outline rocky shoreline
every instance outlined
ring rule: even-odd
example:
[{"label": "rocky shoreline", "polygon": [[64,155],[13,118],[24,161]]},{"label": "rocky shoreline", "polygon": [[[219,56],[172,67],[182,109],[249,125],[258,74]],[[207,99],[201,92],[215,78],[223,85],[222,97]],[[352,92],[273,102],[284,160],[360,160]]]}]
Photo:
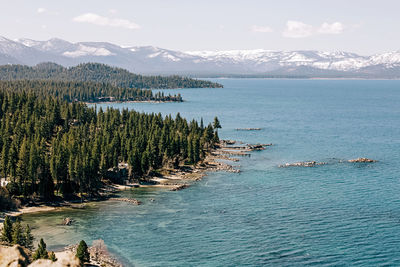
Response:
[{"label": "rocky shoreline", "polygon": [[[113,255],[108,251],[107,247],[102,239],[98,239],[100,240],[95,240],[92,242],[92,246],[88,247],[88,251],[90,255],[90,263],[89,261],[90,266],[102,266],[119,267],[123,267],[124,265]],[[69,252],[74,255],[76,254],[76,249],[77,251],[78,244],[74,244],[64,248],[61,252],[62,253]]]},{"label": "rocky shoreline", "polygon": [[119,201],[128,202],[137,205],[143,204],[136,199],[122,198],[115,197],[115,193],[122,190],[144,187],[166,188],[172,191],[178,191],[189,187],[190,186],[187,182],[200,180],[208,172],[213,172],[222,171],[234,173],[240,173],[240,166],[227,163],[227,162],[239,162],[241,157],[245,156],[250,157],[252,152],[267,149],[265,148],[273,144],[246,144],[233,140],[221,140],[217,147],[209,153],[203,161],[195,166],[185,166],[179,169],[166,169],[167,174],[160,177],[153,177],[149,179],[149,183],[143,184],[135,183],[123,185],[115,184],[105,185],[99,197],[68,201],[64,200],[52,202],[41,202],[31,205],[22,207],[15,211],[11,211],[0,214],[0,223],[5,215],[16,217],[28,213],[44,212],[58,210],[65,208],[74,208],[78,209],[85,208],[85,205],[91,202],[104,201]]}]

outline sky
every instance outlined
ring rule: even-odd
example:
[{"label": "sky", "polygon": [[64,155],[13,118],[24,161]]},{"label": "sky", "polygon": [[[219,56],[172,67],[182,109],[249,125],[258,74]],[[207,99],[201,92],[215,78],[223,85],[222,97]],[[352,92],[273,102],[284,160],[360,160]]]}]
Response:
[{"label": "sky", "polygon": [[268,0],[203,0],[199,1],[181,0],[125,0],[104,1],[100,0],[34,0],[0,0],[0,35],[9,39],[26,38],[38,40],[46,40],[52,38],[60,38],[71,42],[88,41],[103,41],[125,46],[139,46],[148,45],[183,51],[207,50],[262,49],[279,50],[306,50],[347,51],[365,55],[400,50],[400,1],[396,0],[276,0],[272,1]]}]

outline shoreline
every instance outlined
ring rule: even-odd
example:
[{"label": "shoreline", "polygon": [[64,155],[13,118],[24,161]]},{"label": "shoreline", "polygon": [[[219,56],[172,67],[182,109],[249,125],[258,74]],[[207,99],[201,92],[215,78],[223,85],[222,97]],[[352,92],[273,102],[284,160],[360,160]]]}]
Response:
[{"label": "shoreline", "polygon": [[[179,169],[164,169],[168,174],[158,177],[151,177],[148,184],[133,183],[124,185],[116,184],[105,185],[103,189],[104,193],[100,198],[83,200],[84,201],[76,201],[45,202],[32,206],[23,206],[14,211],[8,211],[0,213],[0,226],[1,226],[5,216],[17,217],[24,214],[44,212],[55,211],[62,211],[63,208],[84,208],[84,205],[101,201],[118,201],[118,198],[113,197],[114,194],[125,190],[131,190],[141,188],[153,188],[168,189],[171,191],[178,191],[190,187],[192,182],[201,180],[207,173],[221,171],[235,173],[239,173],[240,169],[236,166],[226,163],[226,161],[232,162],[236,162],[240,161],[239,157],[250,156],[249,152],[258,150],[262,150],[273,144],[248,145],[233,146],[239,142],[228,140],[221,140],[218,147],[209,152],[203,161],[194,166],[185,166]],[[132,202],[136,201],[134,198]]]},{"label": "shoreline", "polygon": [[[262,150],[273,144],[263,145],[252,145],[248,144],[242,145],[235,145],[243,143],[230,140],[221,140],[217,148],[209,152],[203,161],[193,166],[183,166],[178,169],[162,169],[165,174],[161,177],[153,177],[148,181],[152,184],[125,184],[127,185],[113,184],[105,185],[102,190],[102,197],[95,199],[90,199],[82,201],[64,201],[44,203],[40,203],[34,206],[24,206],[15,211],[10,211],[0,214],[0,229],[2,228],[3,220],[6,215],[16,217],[26,214],[33,213],[41,213],[55,211],[61,212],[67,208],[84,209],[86,205],[96,202],[111,201],[122,201],[134,205],[140,205],[141,201],[131,198],[115,196],[116,193],[126,190],[132,190],[140,188],[154,188],[167,189],[170,191],[178,191],[190,187],[193,182],[200,180],[209,173],[221,171],[236,173],[240,172],[239,166],[232,165],[226,162],[238,162],[240,157],[247,155],[252,151]],[[123,266],[118,257],[109,252],[103,240],[95,240],[89,250],[91,257],[90,266]],[[77,245],[68,245],[56,252],[57,258],[61,259],[75,254]],[[71,218],[65,218],[66,221]],[[154,199],[149,200],[154,202]]]}]

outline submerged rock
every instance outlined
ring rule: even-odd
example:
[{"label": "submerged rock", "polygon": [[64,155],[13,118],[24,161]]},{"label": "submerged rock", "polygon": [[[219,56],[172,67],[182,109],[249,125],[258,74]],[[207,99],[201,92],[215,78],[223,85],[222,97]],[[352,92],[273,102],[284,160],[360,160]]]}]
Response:
[{"label": "submerged rock", "polygon": [[111,198],[108,200],[118,201],[130,203],[136,205],[141,205],[142,203],[142,202],[136,199],[130,198]]},{"label": "submerged rock", "polygon": [[353,163],[368,163],[377,162],[377,160],[370,159],[366,158],[356,158],[358,159],[354,159],[348,160],[348,162]]},{"label": "submerged rock", "polygon": [[189,185],[187,184],[181,184],[183,185],[179,185],[171,189],[171,191],[177,191],[185,189],[189,187]]}]

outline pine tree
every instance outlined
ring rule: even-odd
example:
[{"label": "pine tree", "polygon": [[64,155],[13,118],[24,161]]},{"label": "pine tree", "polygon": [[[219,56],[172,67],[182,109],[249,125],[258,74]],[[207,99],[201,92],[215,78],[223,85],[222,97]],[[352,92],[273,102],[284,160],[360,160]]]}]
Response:
[{"label": "pine tree", "polygon": [[34,238],[31,232],[30,226],[28,225],[27,224],[25,231],[24,242],[24,246],[29,249],[32,249],[33,247],[33,242]]},{"label": "pine tree", "polygon": [[48,259],[49,257],[48,253],[46,249],[46,245],[42,238],[41,238],[37,249],[33,255],[33,259],[35,260],[40,259]]},{"label": "pine tree", "polygon": [[21,224],[19,220],[18,220],[13,224],[12,239],[12,243],[15,244],[21,245],[23,246],[25,242],[24,239],[23,230]]},{"label": "pine tree", "polygon": [[20,188],[22,189],[25,196],[27,195],[26,181],[28,174],[29,156],[29,152],[27,146],[27,140],[25,137],[20,147],[19,153],[18,156],[18,160],[16,168],[16,173],[19,179]]},{"label": "pine tree", "polygon": [[214,120],[213,124],[213,128],[216,130],[222,127],[221,126],[221,125],[217,117],[215,117]]},{"label": "pine tree", "polygon": [[49,254],[49,259],[54,262],[58,260],[57,259],[54,252],[52,250]]},{"label": "pine tree", "polygon": [[90,260],[90,255],[88,251],[88,247],[85,241],[83,239],[79,244],[77,249],[76,256],[79,259],[82,266],[85,262],[89,262]]},{"label": "pine tree", "polygon": [[10,244],[12,243],[12,232],[13,234],[12,227],[13,229],[13,224],[9,216],[5,216],[5,219],[3,223],[3,227],[1,236],[1,240]]}]

